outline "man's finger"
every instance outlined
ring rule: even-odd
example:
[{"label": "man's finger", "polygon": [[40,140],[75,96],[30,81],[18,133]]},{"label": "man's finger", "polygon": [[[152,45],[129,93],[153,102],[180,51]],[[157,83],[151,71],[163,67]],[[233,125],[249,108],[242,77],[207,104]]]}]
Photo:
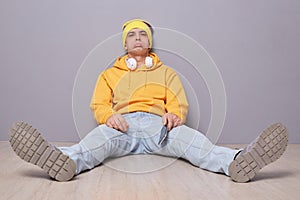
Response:
[{"label": "man's finger", "polygon": [[166,125],[167,124],[167,120],[166,116],[168,114],[165,114],[165,116],[164,114],[162,118],[163,124],[164,125]]},{"label": "man's finger", "polygon": [[174,127],[180,126],[182,123],[181,119],[177,117],[176,121],[175,119]]},{"label": "man's finger", "polygon": [[113,118],[114,118],[114,120],[117,126],[117,130],[120,130],[122,132],[126,132],[128,128],[128,124],[123,116],[119,114],[115,114]]},{"label": "man's finger", "polygon": [[118,127],[112,118],[111,121],[110,119],[108,123],[109,127],[110,127],[117,130],[118,128]]},{"label": "man's finger", "polygon": [[125,119],[122,115],[119,115],[117,121],[118,119],[119,128],[120,128],[122,132],[126,132],[128,127],[128,124]]},{"label": "man's finger", "polygon": [[122,132],[123,128],[122,125],[119,120],[118,117],[115,116],[114,119],[116,125],[116,129],[119,130],[121,130]]},{"label": "man's finger", "polygon": [[173,127],[177,127],[179,124],[178,120],[175,120],[174,125],[173,123]]},{"label": "man's finger", "polygon": [[119,119],[120,125],[121,123],[122,129],[125,133],[126,132],[128,127],[128,124],[124,117],[120,115]]},{"label": "man's finger", "polygon": [[172,115],[171,117],[170,114],[167,118],[168,124],[167,122],[168,131],[170,131],[172,129],[173,125]]},{"label": "man's finger", "polygon": [[106,124],[108,127],[113,128],[113,127],[110,121],[108,120]]},{"label": "man's finger", "polygon": [[115,119],[112,123],[113,128],[117,130],[119,130],[119,126],[118,125],[115,121]]}]

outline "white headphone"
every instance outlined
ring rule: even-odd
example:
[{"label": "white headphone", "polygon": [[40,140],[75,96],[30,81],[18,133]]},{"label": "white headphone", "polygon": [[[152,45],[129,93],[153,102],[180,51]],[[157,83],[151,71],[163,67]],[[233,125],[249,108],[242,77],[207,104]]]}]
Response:
[{"label": "white headphone", "polygon": [[[131,70],[133,71],[134,70],[137,68],[137,63],[135,59],[133,58],[127,58],[126,61],[127,67]],[[153,59],[151,57],[147,56],[145,59],[145,64],[147,68],[151,68],[153,64]]]}]

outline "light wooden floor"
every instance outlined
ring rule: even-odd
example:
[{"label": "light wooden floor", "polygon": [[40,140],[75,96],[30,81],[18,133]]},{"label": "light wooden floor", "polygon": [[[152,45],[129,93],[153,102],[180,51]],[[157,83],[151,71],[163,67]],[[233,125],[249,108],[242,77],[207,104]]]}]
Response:
[{"label": "light wooden floor", "polygon": [[279,160],[265,168],[258,174],[252,182],[240,184],[232,182],[229,177],[221,174],[212,173],[193,166],[185,161],[156,156],[145,156],[139,155],[120,158],[109,161],[105,164],[85,173],[81,174],[71,181],[63,183],[51,180],[40,168],[25,162],[15,155],[7,142],[0,142],[0,200],[6,200],[11,199],[15,200],[54,199],[60,200],[77,199],[83,200],[110,199],[126,199],[130,200],[139,199],[147,200],[174,199],[182,200],[187,199],[217,199],[221,200],[228,199],[237,199],[241,200],[248,199],[270,199],[274,200],[281,199],[300,199],[300,144],[290,144],[286,152]]}]

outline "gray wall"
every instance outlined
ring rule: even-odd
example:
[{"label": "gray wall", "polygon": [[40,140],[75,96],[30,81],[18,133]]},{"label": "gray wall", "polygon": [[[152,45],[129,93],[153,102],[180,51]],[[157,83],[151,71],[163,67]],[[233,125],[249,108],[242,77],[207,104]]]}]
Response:
[{"label": "gray wall", "polygon": [[[224,128],[219,143],[247,143],[253,139],[261,129],[273,122],[281,121],[290,129],[290,143],[300,143],[300,137],[300,92],[299,87],[300,63],[299,59],[300,31],[300,1],[296,0],[236,0],[218,1],[214,0],[200,1],[91,1],[70,0],[66,1],[49,0],[39,1],[23,1],[1,0],[0,5],[0,89],[1,93],[0,114],[0,140],[7,140],[7,131],[10,125],[15,121],[23,120],[33,124],[51,141],[78,141],[79,137],[76,131],[72,113],[72,91],[77,71],[84,59],[95,46],[110,36],[120,32],[122,23],[129,19],[139,17],[147,20],[155,26],[173,29],[185,33],[203,45],[218,66],[224,81],[227,97],[227,114]],[[206,91],[203,91],[204,96],[201,114],[201,121],[199,129],[206,132],[210,118],[209,97]],[[177,65],[168,55],[161,52],[164,63],[171,65]],[[205,88],[196,85],[193,87]]]}]

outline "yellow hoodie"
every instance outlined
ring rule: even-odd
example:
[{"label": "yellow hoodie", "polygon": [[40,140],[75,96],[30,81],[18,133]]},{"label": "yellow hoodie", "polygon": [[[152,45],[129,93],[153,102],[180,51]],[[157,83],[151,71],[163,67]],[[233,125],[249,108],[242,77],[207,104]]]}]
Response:
[{"label": "yellow hoodie", "polygon": [[148,112],[162,116],[166,113],[172,113],[177,115],[184,123],[188,110],[188,104],[183,87],[179,78],[174,70],[162,64],[158,56],[154,53],[149,53],[153,60],[153,65],[150,69],[145,66],[140,67],[133,71],[128,68],[125,61],[128,55],[118,58],[112,67],[106,70],[99,75],[91,102],[90,107],[94,114],[96,121],[100,124],[106,123],[106,121],[112,114],[117,113],[123,114],[137,111]]}]

